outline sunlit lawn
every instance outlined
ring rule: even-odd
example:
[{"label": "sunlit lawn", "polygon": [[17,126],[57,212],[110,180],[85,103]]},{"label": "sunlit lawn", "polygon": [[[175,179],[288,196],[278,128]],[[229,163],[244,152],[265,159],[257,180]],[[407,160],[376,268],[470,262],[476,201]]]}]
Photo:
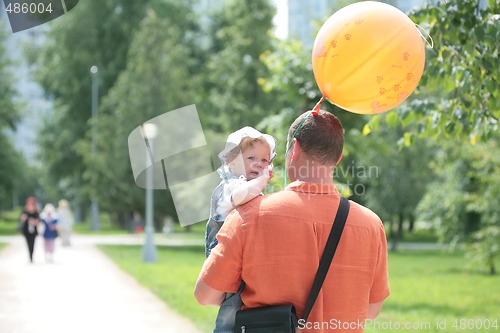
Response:
[{"label": "sunlit lawn", "polygon": [[21,210],[12,210],[14,211],[10,211],[0,212],[0,235],[14,235],[18,233],[17,229],[21,212]]},{"label": "sunlit lawn", "polygon": [[[132,231],[121,229],[112,223],[109,217],[105,214],[101,214],[99,226],[99,231],[93,231],[91,228],[91,223],[87,220],[82,223],[77,223],[73,225],[73,230],[76,234],[93,235],[122,235],[130,233]],[[175,223],[172,232],[169,237],[173,239],[197,239],[204,240],[205,223],[198,223],[190,226],[189,228],[180,226],[178,223]],[[163,231],[156,227],[156,233],[160,233]]]},{"label": "sunlit lawn", "polygon": [[[375,322],[367,326],[366,332],[475,332],[482,330],[466,327],[473,325],[486,325],[488,319],[491,326],[496,319],[500,327],[500,276],[489,276],[477,271],[467,270],[462,254],[452,254],[435,251],[420,251],[414,252],[402,251],[390,255],[390,279],[392,294],[387,301],[381,314]],[[204,332],[210,332],[216,313],[216,308],[198,306],[193,297],[193,287],[204,259],[202,247],[175,248],[171,247],[158,247],[158,264],[145,264],[141,262],[141,247],[127,246],[101,246],[101,248],[127,272],[133,276],[142,284],[149,288],[174,309],[194,322]],[[446,321],[446,329],[439,329],[435,326]],[[404,325],[416,325],[422,328],[407,329]],[[482,320],[473,323],[459,320]],[[482,332],[495,331],[491,328]],[[458,328],[453,327],[455,320]]]},{"label": "sunlit lawn", "polygon": [[[462,254],[452,254],[444,252],[430,251],[416,251],[412,252],[402,252],[390,255],[390,280],[392,294],[387,301],[381,314],[366,332],[409,332],[461,332],[496,331],[491,328],[487,330],[483,327],[496,323],[500,332],[500,276],[489,276],[482,272],[469,269]],[[408,329],[406,325],[411,325],[412,329]],[[442,326],[437,327],[438,323]]]}]

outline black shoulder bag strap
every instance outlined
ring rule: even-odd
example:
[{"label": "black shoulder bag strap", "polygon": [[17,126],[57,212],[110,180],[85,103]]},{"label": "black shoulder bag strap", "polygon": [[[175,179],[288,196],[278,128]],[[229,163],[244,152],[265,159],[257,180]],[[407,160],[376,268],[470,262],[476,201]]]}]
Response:
[{"label": "black shoulder bag strap", "polygon": [[338,244],[349,212],[350,204],[348,200],[341,196],[341,198],[338,210],[321,259],[306,305],[303,317],[304,322],[306,322],[318,295],[328,271]]}]

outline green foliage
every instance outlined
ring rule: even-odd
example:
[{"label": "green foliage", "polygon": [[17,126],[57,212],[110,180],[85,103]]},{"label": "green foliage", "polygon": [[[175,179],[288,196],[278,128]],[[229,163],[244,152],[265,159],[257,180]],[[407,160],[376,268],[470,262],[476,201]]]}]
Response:
[{"label": "green foliage", "polygon": [[497,271],[497,260],[500,256],[500,226],[496,225],[490,225],[492,226],[487,226],[476,232],[471,236],[471,242],[467,246],[468,257],[471,264],[476,266],[489,268],[490,274],[494,275]]},{"label": "green foliage", "polygon": [[19,224],[19,220],[21,213],[21,209],[14,209],[16,210],[11,210],[2,212],[0,215],[0,235],[14,235],[18,233],[18,229],[17,228]]},{"label": "green foliage", "polygon": [[[414,12],[410,18],[428,31],[434,42],[434,50],[428,49],[425,70],[419,85],[408,101],[393,111],[372,117],[362,130],[364,135],[383,130],[385,124],[394,129],[400,128],[399,146],[412,148],[423,138],[430,138],[446,148],[442,150],[432,165],[439,179],[432,183],[419,205],[418,220],[433,221],[442,240],[457,243],[467,240],[473,242],[469,248],[470,258],[481,259],[482,264],[490,265],[492,255],[497,257],[498,249],[490,245],[498,241],[493,232],[482,232],[498,224],[497,212],[489,202],[498,196],[494,190],[499,181],[486,170],[497,169],[499,160],[491,156],[493,140],[497,140],[498,120],[500,115],[499,82],[500,69],[498,65],[500,29],[500,4],[496,1],[490,1],[488,8],[482,8],[479,1],[466,0],[442,2],[431,4]],[[408,196],[409,191],[400,189],[397,193],[403,197]],[[451,140],[458,142],[471,142],[458,147]],[[422,160],[422,156],[417,155],[413,157]]]},{"label": "green foliage", "polygon": [[314,102],[319,100],[321,95],[313,76],[311,60],[311,50],[304,47],[299,40],[289,39],[288,40],[277,42],[274,52],[267,52],[262,55],[262,60],[267,67],[271,74],[266,77],[262,78],[260,82],[265,92],[274,95],[273,106],[276,113],[287,111],[296,116],[310,109],[314,106]]},{"label": "green foliage", "polygon": [[26,169],[24,159],[20,153],[16,151],[10,139],[0,127],[0,171],[0,208],[12,208],[10,204],[12,201],[14,188],[15,189],[19,188],[18,184],[21,183]]},{"label": "green foliage", "polygon": [[[489,7],[481,8],[480,1],[473,0],[439,2],[435,4],[430,3],[410,14],[410,18],[425,30],[422,34],[431,36],[434,44],[433,49],[427,48],[425,68],[420,82],[416,89],[406,102],[397,108],[398,116],[394,115],[388,116],[391,125],[401,124],[405,130],[404,145],[410,144],[415,137],[426,137],[440,140],[444,138],[475,143],[479,140],[487,140],[498,128],[498,121],[500,116],[499,79],[500,69],[498,65],[499,45],[496,41],[500,38],[500,7],[498,2],[492,1]],[[371,123],[376,121],[373,117],[368,125],[372,131],[377,128]]]},{"label": "green foliage", "polygon": [[[261,54],[271,49],[271,23],[275,8],[266,0],[248,2],[242,5],[238,1],[224,2],[217,15],[211,15],[208,35],[201,33],[194,3],[165,0],[150,1],[147,5],[114,0],[103,5],[87,3],[80,6],[69,21],[59,20],[53,22],[46,44],[39,49],[28,49],[28,54],[35,65],[38,80],[46,91],[55,98],[55,111],[42,130],[44,135],[40,137],[43,161],[48,167],[50,180],[63,196],[78,199],[83,206],[91,196],[97,196],[103,210],[113,212],[122,219],[129,210],[143,210],[144,193],[133,181],[126,139],[134,128],[153,117],[186,105],[196,104],[205,130],[210,128],[207,138],[218,137],[221,130],[227,133],[245,125],[255,125],[267,114],[270,99],[262,90],[258,82],[260,78],[267,75],[267,70],[260,59]],[[96,118],[91,120],[91,77],[89,70],[92,65],[98,66],[100,107]],[[163,191],[156,198],[160,213],[174,215],[169,191]],[[92,153],[91,140],[92,128],[97,132],[97,154]]]},{"label": "green foliage", "polygon": [[465,144],[459,147],[455,146],[447,147],[436,159],[433,166],[438,177],[437,181],[430,186],[426,195],[419,206],[419,215],[420,219],[434,222],[443,241],[460,242],[470,242],[468,249],[473,262],[479,261],[491,270],[495,270],[491,260],[499,255],[499,238],[497,230],[500,226],[500,209],[497,203],[500,199],[500,159],[496,154],[491,154],[499,149],[498,134],[493,139],[475,144]]},{"label": "green foliage", "polygon": [[[99,97],[105,96],[126,64],[128,47],[133,34],[144,13],[144,4],[120,0],[112,0],[104,3],[92,2],[83,2],[65,19],[52,21],[45,43],[40,48],[32,46],[26,50],[27,56],[34,65],[37,79],[48,95],[53,96],[55,105],[52,116],[43,126],[39,140],[41,148],[41,159],[48,170],[48,177],[58,190],[64,184],[66,188],[81,186],[80,176],[86,169],[78,146],[82,140],[86,141],[86,133],[90,130],[88,122],[91,116],[91,80],[90,67],[96,65],[99,69]],[[60,195],[67,197],[75,194],[70,191]],[[83,201],[87,196],[81,195]]]},{"label": "green foliage", "polygon": [[[422,139],[406,145],[405,140],[412,140],[403,130],[394,119],[399,117],[398,113],[392,111],[381,116],[375,132],[367,132],[365,125],[365,136],[361,133],[350,137],[351,143],[355,148],[356,159],[351,162],[351,167],[358,172],[350,173],[355,176],[350,179],[355,187],[358,201],[362,201],[379,215],[383,221],[389,225],[390,239],[394,242],[392,248],[396,250],[397,242],[403,239],[403,224],[409,221],[411,230],[415,221],[415,209],[426,192],[427,184],[434,178],[428,164],[433,158],[436,148],[429,142]],[[395,224],[399,225],[396,231]],[[340,168],[345,164],[341,163]]]},{"label": "green foliage", "polygon": [[418,131],[419,135],[441,139],[445,137],[462,139],[467,138],[472,142],[476,142],[480,139],[486,139],[497,130],[500,113],[500,77],[500,69],[498,65],[500,30],[500,4],[492,0],[488,8],[480,8],[479,1],[473,0],[441,2],[437,5],[428,5],[409,16],[413,21],[427,28],[434,42],[434,50],[428,50],[425,70],[421,81],[414,94],[419,100],[414,99],[404,107],[406,113],[414,113],[414,118],[419,123]]},{"label": "green foliage", "polygon": [[[248,124],[276,137],[278,141],[275,178],[271,180],[270,192],[282,188],[286,138],[289,125],[301,113],[312,108],[320,97],[311,68],[311,50],[295,40],[279,42],[270,35],[274,10],[269,1],[261,0],[246,2],[224,1],[221,9],[209,14],[207,33],[199,31],[202,20],[197,17],[193,1],[157,0],[141,3],[113,0],[105,3],[83,2],[68,20],[54,20],[45,46],[29,50],[39,81],[55,102],[55,111],[44,125],[40,139],[42,146],[42,161],[48,170],[36,174],[57,193],[45,194],[48,199],[59,196],[75,199],[83,206],[91,195],[97,195],[103,211],[124,222],[129,210],[143,211],[144,191],[134,184],[129,158],[126,139],[131,131],[146,120],[182,106],[196,104],[209,143],[226,139],[228,133]],[[476,0],[434,4],[413,13],[412,19],[428,29],[435,42],[435,50],[427,50],[427,65],[419,86],[406,103],[389,113],[369,117],[346,112],[326,102],[321,107],[339,116],[346,129],[346,148],[336,181],[347,186],[354,199],[371,207],[389,221],[399,218],[410,219],[431,175],[426,168],[436,147],[429,146],[422,138],[468,138],[471,142],[486,141],[495,132],[500,108],[498,94],[498,3],[491,0],[489,9],[478,9]],[[486,210],[477,205],[479,194],[466,197],[460,194],[468,178],[447,180],[445,173],[438,173],[443,182],[437,182],[432,196],[426,197],[421,205],[443,203],[432,219],[455,221],[437,225],[442,233],[451,236],[463,231],[463,214],[481,214],[481,227],[495,226],[495,213],[491,207]],[[91,119],[91,77],[89,70],[92,65],[98,65],[100,106],[97,119]],[[175,215],[169,191],[156,191],[156,216]],[[435,162],[442,169],[458,175],[471,165],[448,164],[444,156]],[[378,177],[366,177],[356,173],[361,168],[378,167]],[[97,154],[91,154],[91,128],[97,131]],[[479,187],[495,197],[494,189],[481,180]],[[0,129],[5,112],[0,97]],[[366,193],[356,194],[355,187],[366,189]],[[0,183],[10,181],[5,173]],[[479,167],[474,165],[475,178]],[[9,157],[4,162],[17,160]]]},{"label": "green foliage", "polygon": [[[14,129],[16,123],[19,119],[19,114],[12,99],[16,94],[13,86],[14,80],[12,72],[7,68],[12,64],[12,60],[6,57],[6,52],[4,42],[6,36],[3,30],[0,33],[0,129],[9,128]],[[0,20],[0,24],[4,24],[2,20]],[[0,135],[4,135],[4,133],[0,133]]]},{"label": "green foliage", "polygon": [[277,140],[277,156],[273,164],[278,167],[274,171],[275,176],[271,181],[271,187],[276,190],[280,189],[284,183],[284,176],[285,154],[288,129],[294,119],[303,112],[311,109],[320,97],[320,92],[315,83],[310,62],[310,51],[304,47],[300,41],[291,39],[284,41],[276,42],[275,51],[264,53],[261,57],[269,72],[268,76],[264,77],[259,81],[264,92],[273,97],[268,107],[268,115],[256,126],[261,130],[274,136]]},{"label": "green foliage", "polygon": [[[13,143],[8,133],[15,129],[16,122],[19,120],[19,113],[16,105],[13,100],[17,96],[13,85],[14,81],[13,74],[9,68],[12,60],[7,58],[4,43],[5,35],[3,31],[0,31],[0,148],[0,203],[0,208],[12,208],[7,204],[12,202],[13,191],[17,187],[17,183],[23,178],[24,160],[20,153],[15,150]],[[0,20],[0,24],[4,23]]]},{"label": "green foliage", "polygon": [[[103,101],[100,111],[98,126],[97,155],[92,154],[89,139],[79,146],[88,170],[83,180],[90,183],[93,176],[98,180],[94,187],[105,210],[122,213],[135,209],[140,210],[144,204],[144,191],[135,184],[130,162],[127,137],[134,129],[146,121],[167,112],[193,103],[197,98],[197,76],[195,75],[199,68],[199,61],[194,55],[189,38],[195,19],[190,13],[190,8],[184,5],[171,3],[167,9],[161,6],[151,8],[147,12],[132,40],[128,54],[127,66],[121,73],[115,84]],[[175,215],[175,211],[168,191],[161,191],[162,198],[157,206],[157,213]]]},{"label": "green foliage", "polygon": [[268,115],[272,105],[272,97],[264,93],[259,81],[269,75],[266,67],[261,59],[261,55],[272,50],[272,20],[275,10],[268,0],[242,1],[225,1],[221,11],[213,15],[213,22],[209,28],[211,41],[208,51],[209,57],[204,74],[204,83],[207,101],[203,106],[201,117],[202,123],[218,132],[228,133],[246,125],[254,126],[264,117]]}]

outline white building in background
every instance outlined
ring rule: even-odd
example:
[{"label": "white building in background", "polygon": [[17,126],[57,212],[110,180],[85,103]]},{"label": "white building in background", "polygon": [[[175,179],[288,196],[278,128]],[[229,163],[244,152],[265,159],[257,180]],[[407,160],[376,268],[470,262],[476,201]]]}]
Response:
[{"label": "white building in background", "polygon": [[37,163],[36,155],[38,151],[37,136],[44,118],[50,114],[52,107],[52,103],[44,94],[43,90],[40,85],[36,83],[22,52],[23,45],[40,44],[43,40],[46,29],[43,25],[39,26],[20,32],[12,33],[3,4],[0,4],[0,14],[1,28],[6,37],[5,43],[7,55],[12,61],[11,71],[14,76],[14,86],[17,92],[15,102],[18,106],[22,119],[16,126],[16,130],[12,134],[12,140],[17,150],[21,152],[29,163]]},{"label": "white building in background", "polygon": [[333,12],[329,0],[311,0],[307,1],[295,0],[276,0],[279,1],[287,1],[287,26],[288,36],[294,38],[298,39],[306,46],[312,47],[315,37],[321,25]]}]

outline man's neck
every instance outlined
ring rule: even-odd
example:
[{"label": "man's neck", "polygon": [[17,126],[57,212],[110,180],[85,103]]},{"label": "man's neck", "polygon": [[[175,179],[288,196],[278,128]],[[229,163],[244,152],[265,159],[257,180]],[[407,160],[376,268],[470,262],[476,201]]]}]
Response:
[{"label": "man's neck", "polygon": [[333,177],[335,168],[330,166],[319,165],[315,165],[303,166],[299,168],[296,174],[296,180],[311,183],[315,183],[328,184],[333,183]]}]

